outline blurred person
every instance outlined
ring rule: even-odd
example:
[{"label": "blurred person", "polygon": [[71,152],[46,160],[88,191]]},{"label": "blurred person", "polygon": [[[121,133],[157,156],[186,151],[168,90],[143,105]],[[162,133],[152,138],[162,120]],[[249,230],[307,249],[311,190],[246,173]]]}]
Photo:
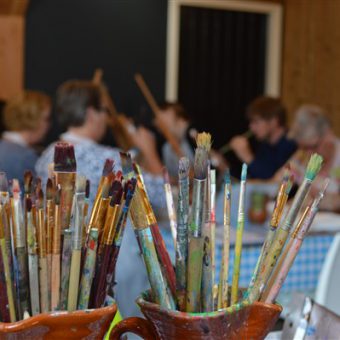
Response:
[{"label": "blurred person", "polygon": [[286,109],[278,98],[262,96],[257,98],[249,104],[246,110],[246,114],[249,121],[249,129],[253,134],[259,145],[254,153],[250,147],[249,140],[244,136],[234,136],[230,142],[231,148],[240,160],[248,164],[248,171],[249,177],[256,179],[270,179],[275,174],[277,170],[281,168],[296,150],[296,145],[294,141],[288,139],[286,135]]},{"label": "blurred person", "polygon": [[[324,109],[315,105],[303,105],[296,111],[294,121],[288,136],[294,139],[298,145],[298,150],[289,161],[294,177],[296,183],[301,185],[309,158],[313,153],[317,153],[323,157],[323,165],[313,184],[311,192],[315,195],[321,188],[325,178],[330,178],[330,182],[325,197],[322,201],[320,207],[327,210],[340,211],[340,139],[336,137],[335,133],[332,129],[331,124]],[[277,173],[276,178],[280,177],[280,172]]]},{"label": "blurred person", "polygon": [[[168,128],[172,134],[179,142],[182,150],[184,154],[189,160],[192,165],[194,161],[194,151],[196,147],[196,143],[195,140],[198,132],[192,125],[189,115],[181,104],[177,102],[164,102],[160,107],[159,116]],[[168,171],[171,178],[177,180],[178,174],[178,164],[179,160],[177,155],[173,150],[170,144],[167,141],[162,148],[162,159],[164,164]],[[226,162],[222,155],[215,150],[211,149],[211,156],[212,166],[216,167],[222,174],[227,167]],[[157,125],[157,117],[156,119],[156,127]]]},{"label": "blurred person", "polygon": [[37,144],[43,140],[49,128],[51,105],[50,97],[41,92],[26,90],[19,95],[9,100],[5,106],[3,112],[3,122],[5,127],[0,144],[0,170],[6,172],[8,179],[18,178],[22,187],[23,183],[23,177],[25,170],[31,170],[34,174],[35,170],[35,166],[38,156],[34,148]]},{"label": "blurred person", "polygon": [[[106,131],[108,115],[101,89],[102,88],[90,81],[71,80],[64,83],[58,88],[56,96],[56,106],[59,121],[67,131],[60,136],[60,140],[68,142],[74,145],[78,173],[86,176],[90,181],[90,203],[94,200],[105,160],[111,157],[115,162],[115,170],[121,170],[120,162],[119,149],[105,146],[99,144]],[[139,315],[139,310],[133,300],[143,291],[149,288],[145,267],[131,225],[128,223],[123,239],[121,251],[117,263],[116,276],[117,284],[115,288],[116,296],[120,310],[124,316]],[[144,172],[144,179],[150,200],[155,211],[166,210],[163,187],[163,180],[161,175],[162,165],[158,157],[155,142],[151,133],[146,128],[138,128],[133,136],[134,142],[145,162],[149,167],[149,172]],[[54,148],[55,143],[52,143],[43,153],[36,165],[36,172],[45,182],[48,176],[48,165],[53,162]]]},{"label": "blurred person", "polygon": [[[193,163],[194,159],[194,151],[195,145],[193,132],[191,126],[190,117],[181,104],[176,102],[166,102],[161,104],[159,113],[160,117],[172,134],[178,141],[185,156]],[[168,171],[170,176],[174,178],[178,178],[178,164],[179,160],[168,141],[162,146],[162,160]],[[156,120],[156,126],[157,124],[157,118]]]}]

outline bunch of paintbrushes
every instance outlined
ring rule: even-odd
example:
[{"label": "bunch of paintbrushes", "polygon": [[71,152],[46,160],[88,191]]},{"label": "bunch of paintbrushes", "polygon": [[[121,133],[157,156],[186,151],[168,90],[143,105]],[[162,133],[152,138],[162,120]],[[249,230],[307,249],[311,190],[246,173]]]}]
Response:
[{"label": "bunch of paintbrushes", "polygon": [[4,172],[0,174],[0,320],[4,322],[13,322],[28,316],[50,311],[95,308],[103,306],[110,288],[113,284],[115,268],[130,206],[136,186],[136,180],[134,176],[128,179],[124,179],[121,172],[113,172],[113,161],[108,159],[104,166],[103,172],[91,214],[88,217],[89,201],[89,180],[76,172],[76,163],[73,146],[67,143],[57,143],[55,147],[54,168],[51,172],[44,192],[40,179],[34,179],[31,172],[24,173],[24,197],[22,198],[18,180],[13,179],[10,191]]},{"label": "bunch of paintbrushes", "polygon": [[[321,168],[322,158],[314,153],[310,160],[306,170],[305,178],[293,200],[291,206],[287,208],[287,201],[293,182],[293,178],[288,165],[285,171],[278,192],[275,206],[268,231],[248,290],[242,295],[239,284],[242,250],[242,242],[245,218],[244,214],[246,187],[247,165],[243,164],[241,176],[236,233],[232,281],[229,285],[231,186],[231,179],[228,171],[225,176],[224,189],[224,219],[221,263],[217,290],[214,290],[215,276],[215,180],[215,175],[209,164],[209,152],[211,144],[210,134],[200,133],[197,139],[192,186],[192,197],[191,212],[189,204],[190,180],[189,181],[190,167],[188,159],[182,157],[179,162],[179,170],[177,220],[174,220],[174,211],[170,185],[166,171],[164,176],[165,182],[165,190],[172,235],[175,239],[176,257],[175,269],[176,277],[176,290],[175,299],[179,310],[189,312],[208,312],[232,307],[239,303],[249,304],[259,300],[271,303],[275,300],[317,211],[327,186],[327,181],[315,200],[307,206],[303,214],[299,218],[299,213],[303,206],[312,183]],[[285,216],[282,220],[284,208],[288,209]],[[172,230],[177,225],[177,232]]]}]

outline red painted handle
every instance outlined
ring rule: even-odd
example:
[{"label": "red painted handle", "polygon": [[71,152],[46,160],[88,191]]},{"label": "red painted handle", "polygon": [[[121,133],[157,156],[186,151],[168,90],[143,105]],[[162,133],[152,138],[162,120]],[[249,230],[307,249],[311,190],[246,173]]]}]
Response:
[{"label": "red painted handle", "polygon": [[135,334],[141,337],[145,340],[154,340],[159,339],[152,325],[148,320],[137,317],[131,317],[126,319],[125,319],[118,323],[113,329],[110,334],[109,340],[119,340],[124,333],[130,332]]}]

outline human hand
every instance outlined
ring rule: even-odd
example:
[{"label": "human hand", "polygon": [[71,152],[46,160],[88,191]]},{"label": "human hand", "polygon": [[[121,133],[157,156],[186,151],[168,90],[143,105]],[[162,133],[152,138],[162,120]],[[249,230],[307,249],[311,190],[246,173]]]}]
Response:
[{"label": "human hand", "polygon": [[242,161],[246,163],[251,163],[254,157],[250,148],[249,143],[247,138],[243,136],[236,136],[231,139],[231,140],[229,144],[231,148]]},{"label": "human hand", "polygon": [[156,151],[156,142],[155,137],[151,131],[146,128],[142,126],[139,126],[132,135],[132,137],[134,144],[139,149],[142,154],[149,154]]},{"label": "human hand", "polygon": [[136,129],[135,133],[132,134],[133,141],[135,146],[139,149],[141,158],[140,162],[144,169],[149,172],[153,174],[161,174],[163,166],[157,152],[156,141],[155,137],[151,131],[141,126]]}]

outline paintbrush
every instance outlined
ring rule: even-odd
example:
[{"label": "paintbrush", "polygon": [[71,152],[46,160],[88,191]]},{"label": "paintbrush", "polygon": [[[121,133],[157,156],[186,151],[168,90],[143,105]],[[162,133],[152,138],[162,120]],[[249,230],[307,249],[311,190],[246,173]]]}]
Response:
[{"label": "paintbrush", "polygon": [[247,165],[244,163],[242,167],[241,179],[240,188],[239,202],[238,213],[237,225],[235,247],[234,269],[232,281],[231,296],[231,305],[235,304],[238,300],[239,284],[240,266],[241,262],[242,248],[242,241],[244,225],[244,206],[246,185],[247,169]]},{"label": "paintbrush", "polygon": [[282,214],[283,210],[288,199],[289,193],[291,189],[293,182],[293,178],[290,174],[290,169],[288,166],[285,170],[282,181],[280,185],[271,219],[270,226],[265,240],[263,244],[261,252],[259,257],[250,283],[247,291],[244,297],[247,297],[252,289],[258,276],[258,273],[261,272],[264,259],[274,239],[276,231],[280,221]]},{"label": "paintbrush", "polygon": [[274,303],[293,263],[305,237],[310,228],[318,210],[319,205],[329,184],[329,179],[326,179],[322,189],[314,200],[312,204],[307,206],[296,227],[290,236],[290,239],[282,254],[268,283],[261,297],[261,301],[268,303]]},{"label": "paintbrush", "polygon": [[163,135],[173,150],[179,158],[184,156],[180,143],[176,137],[174,136],[172,132],[168,127],[164,120],[160,119],[160,109],[158,105],[146,83],[144,79],[140,73],[136,73],[135,76],[135,80],[137,84],[149,105],[157,120],[157,126],[159,130]]},{"label": "paintbrush", "polygon": [[61,188],[59,184],[56,191],[55,190],[55,195],[54,200],[55,204],[54,215],[55,213],[54,222],[54,226],[52,240],[52,252],[51,275],[51,310],[53,311],[57,310],[59,306],[60,296],[60,261],[61,239],[61,213],[60,208]]},{"label": "paintbrush", "polygon": [[31,198],[26,198],[26,205],[25,203],[27,214],[27,239],[28,255],[29,281],[30,295],[31,313],[33,316],[40,313],[40,308],[39,285],[39,267],[38,250],[38,246],[36,228],[35,221],[32,214],[32,203]]},{"label": "paintbrush", "polygon": [[92,219],[92,215],[91,217],[92,221],[89,223],[91,223],[88,227],[88,231],[92,229],[93,227],[97,229],[99,234],[98,239],[98,243],[100,243],[104,227],[107,210],[110,202],[110,192],[112,184],[111,179],[112,181],[113,176],[109,176],[104,178],[104,180],[102,184],[101,195],[99,202],[96,209],[95,217]]},{"label": "paintbrush", "polygon": [[[1,320],[4,322],[15,322],[16,320],[15,299],[13,293],[13,282],[11,270],[10,252],[8,251],[7,242],[5,238],[5,230],[9,228],[8,225],[8,218],[6,214],[5,206],[1,202],[0,207],[0,251],[3,264],[3,270],[6,287],[6,294],[8,302],[9,320]],[[1,189],[5,189],[2,186]]]},{"label": "paintbrush", "polygon": [[25,226],[27,226],[27,216],[26,201],[25,199],[28,198],[32,199],[32,189],[33,179],[33,175],[31,171],[28,170],[24,172],[24,200],[23,199],[24,206],[24,215],[25,213],[24,220]]},{"label": "paintbrush", "polygon": [[61,266],[60,289],[60,293],[59,310],[67,310],[67,303],[69,284],[70,272],[70,268],[72,252],[72,233],[71,229],[64,229],[63,242],[62,253]]},{"label": "paintbrush", "polygon": [[49,177],[46,184],[46,204],[45,211],[46,217],[46,253],[47,261],[48,267],[47,265],[48,278],[49,300],[50,302],[51,296],[50,297],[51,292],[50,290],[51,284],[51,280],[52,258],[52,236],[54,228],[54,223],[55,215],[54,211],[55,209],[55,205],[54,200],[55,194],[52,180]]},{"label": "paintbrush", "polygon": [[117,181],[114,182],[115,186],[112,195],[106,218],[104,230],[102,239],[102,243],[100,246],[101,250],[97,253],[97,261],[96,276],[95,276],[92,288],[94,291],[91,307],[95,308],[99,308],[104,304],[106,293],[106,277],[108,269],[113,248],[112,246],[114,237],[116,230],[116,226],[119,218],[121,199],[122,201],[123,190],[121,182]]},{"label": "paintbrush", "polygon": [[89,204],[90,186],[90,182],[87,178],[86,183],[85,194],[84,213],[84,223],[82,235],[81,248],[82,246],[81,255],[81,260],[80,273],[82,273],[86,252],[87,229],[88,223],[88,212]]},{"label": "paintbrush", "polygon": [[202,271],[203,249],[203,244],[202,229],[205,221],[204,214],[207,176],[208,162],[208,153],[210,149],[211,141],[211,135],[204,132],[198,135],[196,140],[197,146],[195,153],[193,188],[192,211],[189,235],[188,254],[187,280],[186,309],[187,312],[200,312]]},{"label": "paintbrush", "polygon": [[[14,276],[14,272],[15,268],[12,256],[14,255],[14,245],[12,236],[11,221],[11,208],[10,197],[8,189],[8,183],[6,173],[0,171],[0,204],[2,204],[4,208],[4,234],[6,245],[6,249],[7,251],[5,255],[7,255],[11,276],[11,282],[15,282]],[[15,302],[16,300],[15,291],[13,291],[13,298]]]},{"label": "paintbrush", "polygon": [[48,312],[50,310],[49,301],[48,273],[48,268],[46,249],[46,232],[44,210],[44,197],[43,192],[41,188],[37,194],[36,204],[38,217],[37,222],[38,245],[39,265],[39,275],[40,305],[40,309],[42,313]]},{"label": "paintbrush", "polygon": [[134,195],[137,179],[133,178],[127,181],[124,187],[124,201],[120,216],[116,226],[116,229],[113,241],[112,248],[112,255],[111,255],[109,267],[107,271],[106,280],[106,287],[105,291],[107,295],[112,284],[115,272],[115,269],[120,249],[125,229],[126,223],[131,202]]},{"label": "paintbrush", "polygon": [[113,159],[106,159],[104,165],[102,173],[102,175],[99,182],[98,187],[91,214],[88,226],[87,235],[88,235],[91,228],[95,226],[96,222],[95,221],[97,217],[98,213],[99,205],[101,201],[102,195],[103,185],[108,182],[111,183],[112,176],[113,174],[112,172],[114,167],[114,163]]},{"label": "paintbrush", "polygon": [[202,300],[201,307],[203,312],[208,312],[213,311],[214,307],[214,295],[213,288],[214,290],[213,277],[214,277],[213,270],[213,244],[212,244],[214,237],[213,232],[211,229],[211,176],[210,161],[208,161],[207,178],[206,186],[205,203],[205,210],[204,217],[205,221],[203,227],[203,236],[204,240],[203,247],[202,276],[201,299]]},{"label": "paintbrush", "polygon": [[80,310],[87,309],[88,307],[91,288],[94,275],[96,259],[96,255],[98,242],[98,229],[92,228],[88,239],[85,256],[80,283],[79,291],[78,308]]},{"label": "paintbrush", "polygon": [[251,303],[258,300],[274,268],[288,237],[291,228],[294,223],[310,189],[311,185],[321,168],[323,159],[318,154],[313,154],[311,157],[307,166],[304,179],[297,192],[294,198],[291,206],[284,220],[280,225],[276,232],[275,237],[263,261],[263,264],[253,288],[249,293],[248,299]]},{"label": "paintbrush", "polygon": [[156,250],[162,270],[170,287],[173,298],[175,298],[176,294],[176,281],[175,272],[168,252],[154,213],[150,202],[148,196],[144,182],[142,174],[139,167],[134,163],[134,169],[136,173],[137,181],[137,185],[140,195],[142,198],[142,202],[147,213],[147,217],[150,227]]},{"label": "paintbrush", "polygon": [[148,213],[143,202],[143,196],[140,195],[140,191],[136,189],[135,194],[132,200],[130,214],[137,240],[140,246],[147,272],[149,281],[154,299],[156,303],[165,308],[176,310],[176,305],[171,292],[170,287],[166,278],[162,271],[158,258],[149,221],[147,217]]},{"label": "paintbrush", "polygon": [[54,153],[54,171],[56,182],[56,184],[61,186],[61,200],[60,204],[61,216],[61,227],[62,231],[65,229],[69,228],[72,208],[73,198],[75,189],[76,173],[76,160],[74,152],[74,145],[64,142],[59,142],[55,144]]},{"label": "paintbrush", "polygon": [[82,247],[85,247],[86,237],[86,227],[88,224],[88,213],[89,205],[90,187],[90,180],[87,179],[86,182],[85,195],[84,214],[84,224],[82,240]]},{"label": "paintbrush", "polygon": [[26,248],[26,237],[21,200],[20,189],[19,183],[17,179],[13,179],[12,190],[13,196],[11,199],[12,227],[14,238],[15,255],[16,259],[17,267],[17,289],[18,293],[17,298],[17,310],[20,320],[23,316],[24,312],[29,310],[28,289],[28,276]]},{"label": "paintbrush", "polygon": [[[2,322],[11,322],[10,307],[9,303],[10,299],[8,295],[11,294],[12,287],[8,285],[6,275],[10,276],[8,262],[8,258],[6,255],[6,244],[4,230],[4,225],[3,221],[5,217],[3,211],[4,213],[4,206],[0,204],[0,317]],[[12,302],[14,302],[12,296]]]},{"label": "paintbrush", "polygon": [[224,184],[224,198],[223,221],[223,244],[221,264],[220,271],[218,297],[218,309],[227,308],[228,306],[228,292],[229,284],[228,286],[229,268],[230,239],[230,223],[231,201],[231,182],[229,169],[228,168],[225,175]]},{"label": "paintbrush", "polygon": [[72,251],[70,271],[69,286],[68,293],[67,308],[69,312],[76,310],[77,306],[79,282],[80,278],[81,252],[81,248],[82,238],[84,223],[84,210],[85,200],[86,180],[86,176],[77,175],[76,182],[76,192],[74,198],[74,216],[71,227],[72,231]]},{"label": "paintbrush", "polygon": [[178,179],[179,193],[177,211],[178,220],[176,250],[176,264],[175,268],[176,274],[176,295],[180,311],[185,311],[186,303],[187,269],[188,245],[188,229],[189,207],[189,181],[190,163],[188,158],[183,157],[179,160]]},{"label": "paintbrush", "polygon": [[211,249],[212,277],[212,281],[214,284],[215,280],[215,269],[216,265],[215,261],[216,241],[215,237],[216,235],[216,170],[211,168],[210,173],[210,229]]},{"label": "paintbrush", "polygon": [[166,168],[164,166],[163,171],[164,187],[166,200],[167,208],[170,224],[170,228],[175,247],[176,249],[177,229],[177,221],[176,212],[174,207],[174,203],[171,186],[170,181],[169,174]]},{"label": "paintbrush", "polygon": [[141,200],[146,217],[151,231],[160,265],[171,291],[172,296],[175,297],[176,295],[176,279],[175,274],[168,251],[167,250],[162,236],[160,232],[159,227],[148,197],[147,192],[145,188],[142,174],[139,167],[135,164],[133,166],[130,154],[120,153],[123,172],[124,178],[131,179],[136,175],[137,181],[135,197],[139,197],[135,200]]}]

